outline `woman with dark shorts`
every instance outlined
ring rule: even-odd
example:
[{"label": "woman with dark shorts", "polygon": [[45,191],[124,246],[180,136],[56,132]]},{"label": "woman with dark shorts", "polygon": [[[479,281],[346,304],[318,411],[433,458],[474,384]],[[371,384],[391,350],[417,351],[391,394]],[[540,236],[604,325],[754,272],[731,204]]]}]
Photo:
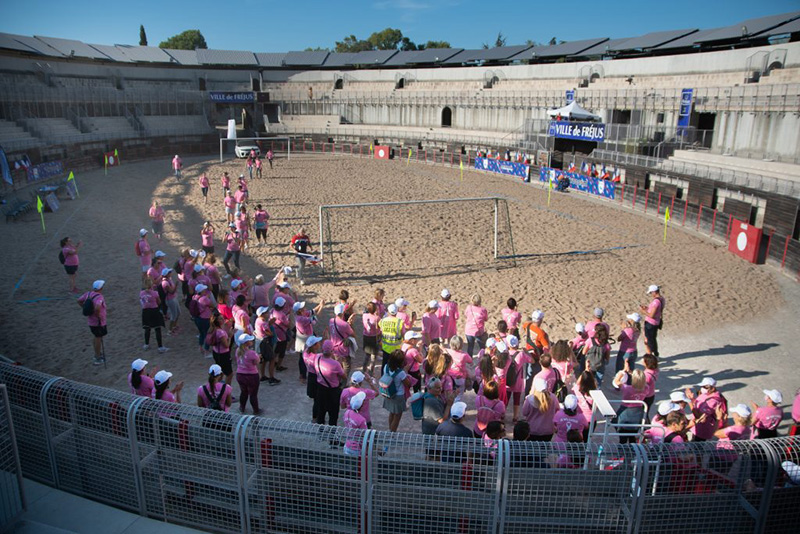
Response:
[{"label": "woman with dark shorts", "polygon": [[65,237],[60,241],[61,249],[61,253],[64,259],[63,264],[66,272],[69,277],[70,289],[68,290],[72,293],[77,293],[81,292],[76,287],[76,276],[79,264],[78,251],[81,245],[81,242],[74,244],[69,237]]},{"label": "woman with dark shorts", "polygon": [[142,323],[144,330],[144,337],[145,343],[142,350],[148,350],[149,348],[151,329],[155,329],[158,348],[159,353],[167,352],[169,349],[163,345],[161,328],[165,327],[164,316],[160,309],[161,300],[157,291],[153,289],[153,282],[150,278],[146,278],[144,289],[140,293],[140,302],[142,309]]},{"label": "woman with dark shorts", "polygon": [[225,383],[231,385],[233,377],[231,354],[231,335],[224,317],[218,313],[214,313],[207,336],[207,340],[212,351],[214,362],[219,365],[225,378]]}]

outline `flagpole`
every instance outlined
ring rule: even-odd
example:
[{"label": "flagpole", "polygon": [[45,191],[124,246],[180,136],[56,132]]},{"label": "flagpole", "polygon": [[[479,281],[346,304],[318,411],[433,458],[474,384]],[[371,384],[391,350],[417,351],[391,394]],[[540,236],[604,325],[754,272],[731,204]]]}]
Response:
[{"label": "flagpole", "polygon": [[667,234],[667,230],[668,222],[670,219],[670,215],[669,208],[666,208],[664,219],[664,228],[663,243],[666,244]]},{"label": "flagpole", "polygon": [[108,159],[107,155],[104,154],[104,175],[108,176],[107,175]]},{"label": "flagpole", "polygon": [[463,182],[463,160],[460,160],[460,181]]},{"label": "flagpole", "polygon": [[412,150],[413,149],[409,148],[408,153],[407,162],[407,166],[409,165],[411,156],[412,154]]},{"label": "flagpole", "polygon": [[68,178],[67,181],[72,181],[74,186],[77,197],[79,198],[80,196],[76,180],[75,179],[74,174],[71,170]]},{"label": "flagpole", "polygon": [[39,212],[41,220],[43,232],[43,234],[46,234],[45,224],[44,220],[43,211],[43,204],[40,197],[37,194],[37,211]]},{"label": "flagpole", "polygon": [[550,176],[548,182],[548,208],[550,207],[550,203],[552,187],[552,176]]}]

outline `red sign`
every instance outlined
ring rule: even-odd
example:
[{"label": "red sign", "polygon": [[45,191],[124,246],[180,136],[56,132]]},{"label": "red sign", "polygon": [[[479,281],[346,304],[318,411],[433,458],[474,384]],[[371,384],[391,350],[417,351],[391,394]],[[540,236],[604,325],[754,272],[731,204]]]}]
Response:
[{"label": "red sign", "polygon": [[374,148],[374,159],[389,159],[390,149],[388,146],[376,145]]},{"label": "red sign", "polygon": [[733,218],[731,225],[731,233],[729,243],[729,251],[742,258],[752,263],[757,263],[762,235],[762,230]]},{"label": "red sign", "polygon": [[118,159],[118,158],[115,153],[116,152],[107,152],[109,153],[104,153],[105,163],[106,166],[115,166],[119,164]]}]

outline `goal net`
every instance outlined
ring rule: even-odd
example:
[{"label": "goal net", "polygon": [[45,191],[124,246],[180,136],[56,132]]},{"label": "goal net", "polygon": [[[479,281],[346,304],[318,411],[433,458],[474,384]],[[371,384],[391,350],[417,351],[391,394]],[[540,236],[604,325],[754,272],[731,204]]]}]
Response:
[{"label": "goal net", "polygon": [[243,137],[235,139],[220,138],[220,162],[224,162],[227,159],[233,159],[241,157],[237,154],[236,147],[242,147],[257,146],[260,151],[261,158],[264,159],[268,150],[271,149],[276,159],[291,159],[291,141],[289,137]]},{"label": "goal net", "polygon": [[507,200],[497,197],[386,202],[319,206],[319,219],[320,253],[323,273],[336,280],[345,280],[403,278],[439,274],[454,274],[482,269],[504,260],[514,261],[514,249],[512,231]]}]

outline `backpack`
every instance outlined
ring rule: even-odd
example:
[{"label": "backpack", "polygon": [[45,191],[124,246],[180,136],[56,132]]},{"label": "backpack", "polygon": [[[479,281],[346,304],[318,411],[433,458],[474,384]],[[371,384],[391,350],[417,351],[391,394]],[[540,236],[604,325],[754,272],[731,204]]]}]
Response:
[{"label": "backpack", "polygon": [[173,271],[177,274],[182,274],[182,266],[180,262],[180,260],[176,260],[173,266]]},{"label": "backpack", "polygon": [[140,256],[141,254],[139,243],[139,241],[138,240],[135,244],[135,252],[136,256]]},{"label": "backpack", "polygon": [[560,372],[557,368],[553,368],[553,370],[556,374],[556,379],[554,384],[553,391],[557,398],[560,403],[563,403],[566,397],[570,393],[566,385],[562,379]]},{"label": "backpack", "polygon": [[88,317],[94,315],[95,311],[94,303],[94,299],[96,295],[91,294],[87,296],[87,297],[82,306],[82,315]]},{"label": "backpack", "polygon": [[307,247],[310,241],[306,238],[300,238],[294,241],[294,248],[296,252],[302,253],[306,253]]},{"label": "backpack", "polygon": [[222,399],[226,391],[227,386],[223,384],[219,394],[215,397],[210,394],[205,385],[203,386],[203,390],[205,395],[208,400],[208,404],[206,408],[219,411],[223,411]]},{"label": "backpack", "polygon": [[200,315],[199,303],[198,302],[197,295],[193,295],[190,300],[188,308],[189,312],[192,317],[199,317]]},{"label": "backpack", "polygon": [[383,397],[392,398],[397,394],[397,386],[395,382],[395,378],[399,372],[399,370],[392,372],[389,371],[388,365],[384,368],[384,372],[379,382],[379,392]]},{"label": "backpack", "polygon": [[515,361],[512,359],[511,363],[506,374],[505,381],[506,379],[506,385],[513,388],[516,384],[519,376],[519,370]]},{"label": "backpack", "polygon": [[61,264],[64,265],[66,259],[63,253],[63,251],[59,251],[58,258]]},{"label": "backpack", "polygon": [[429,393],[425,393],[417,392],[409,399],[414,420],[423,420],[425,397],[432,397]]}]

